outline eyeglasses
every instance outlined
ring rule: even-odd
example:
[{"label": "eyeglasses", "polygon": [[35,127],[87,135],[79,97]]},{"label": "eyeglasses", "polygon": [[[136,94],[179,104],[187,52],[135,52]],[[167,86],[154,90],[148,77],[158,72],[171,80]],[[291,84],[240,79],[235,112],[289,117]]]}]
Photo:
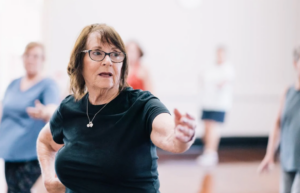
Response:
[{"label": "eyeglasses", "polygon": [[99,50],[84,50],[81,52],[85,53],[89,53],[89,58],[90,56],[91,60],[98,61],[102,61],[106,56],[107,55],[108,55],[113,63],[119,63],[124,61],[126,55],[124,54],[126,53],[120,52],[113,52],[107,53],[103,51]]}]

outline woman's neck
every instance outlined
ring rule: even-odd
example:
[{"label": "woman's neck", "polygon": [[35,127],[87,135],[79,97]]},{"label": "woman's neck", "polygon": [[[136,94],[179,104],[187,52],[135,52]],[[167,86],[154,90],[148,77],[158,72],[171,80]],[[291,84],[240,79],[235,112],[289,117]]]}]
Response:
[{"label": "woman's neck", "polygon": [[99,89],[95,90],[93,89],[89,89],[89,100],[91,104],[95,105],[99,105],[108,103],[118,96],[119,92],[119,91],[118,87],[114,87],[110,89]]},{"label": "woman's neck", "polygon": [[27,81],[31,81],[34,82],[39,81],[42,77],[41,73],[37,73],[35,74],[26,74],[25,78]]}]

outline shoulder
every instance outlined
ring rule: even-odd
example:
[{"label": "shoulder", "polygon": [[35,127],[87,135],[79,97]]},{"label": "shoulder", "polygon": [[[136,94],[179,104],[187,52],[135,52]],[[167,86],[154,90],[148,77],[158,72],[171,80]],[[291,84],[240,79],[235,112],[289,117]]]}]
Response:
[{"label": "shoulder", "polygon": [[72,94],[70,95],[69,95],[63,99],[60,105],[61,110],[63,110],[63,112],[74,112],[74,111],[76,112],[81,109],[83,104],[86,99],[86,95],[84,95],[81,99],[77,100],[75,98],[73,94]]},{"label": "shoulder", "polygon": [[135,106],[139,106],[143,108],[146,111],[150,111],[148,110],[155,112],[165,112],[170,114],[168,110],[164,104],[155,96],[150,92],[149,91],[135,90],[133,90],[132,88],[126,92],[128,92],[128,97],[130,102],[131,100],[131,104],[135,104]]},{"label": "shoulder", "polygon": [[57,86],[57,84],[55,80],[51,78],[47,77],[42,80],[42,81],[45,86]]},{"label": "shoulder", "polygon": [[280,97],[280,101],[281,105],[284,105],[287,99],[293,91],[294,89],[294,85],[290,85],[286,87],[285,88],[282,93]]},{"label": "shoulder", "polygon": [[22,77],[15,79],[11,81],[12,82],[8,85],[8,89],[9,88],[18,84],[19,84],[23,77]]},{"label": "shoulder", "polygon": [[51,93],[59,93],[59,89],[58,85],[55,80],[54,80],[51,78],[45,77],[47,78],[43,78],[40,83],[40,86],[42,87],[39,87],[45,91],[51,91]]},{"label": "shoulder", "polygon": [[147,101],[151,99],[158,98],[156,97],[152,94],[152,93],[148,91],[144,91],[139,89],[134,89],[130,87],[127,88],[123,90],[125,91],[122,91],[126,93],[126,95],[130,101]]},{"label": "shoulder", "polygon": [[282,94],[282,98],[286,98],[294,89],[295,91],[294,85],[290,85],[286,86]]},{"label": "shoulder", "polygon": [[8,92],[12,90],[20,85],[20,80],[21,82],[22,77],[15,79],[10,82],[6,89],[6,92]]},{"label": "shoulder", "polygon": [[65,105],[63,106],[68,105],[66,106],[71,105],[76,105],[74,104],[78,103],[84,99],[81,99],[77,101],[76,101],[74,96],[72,94],[70,95],[69,95],[62,100],[61,105]]}]

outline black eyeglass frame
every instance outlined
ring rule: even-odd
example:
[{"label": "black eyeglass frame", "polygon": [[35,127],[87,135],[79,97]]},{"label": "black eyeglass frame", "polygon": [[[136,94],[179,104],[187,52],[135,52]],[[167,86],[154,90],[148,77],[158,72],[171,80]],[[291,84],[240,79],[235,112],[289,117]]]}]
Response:
[{"label": "black eyeglass frame", "polygon": [[[114,63],[120,63],[124,61],[126,57],[126,53],[122,52],[113,52],[107,53],[101,50],[100,51],[105,53],[105,55],[102,60],[96,60],[92,59],[91,54],[90,56],[91,51],[94,51],[92,50],[84,50],[80,52],[85,53],[89,53],[89,56],[91,60],[99,62],[104,60],[107,54],[109,56],[110,60]],[[124,59],[122,61],[118,62],[114,62],[111,58],[112,57],[109,55],[113,53],[123,53],[124,55]]]}]

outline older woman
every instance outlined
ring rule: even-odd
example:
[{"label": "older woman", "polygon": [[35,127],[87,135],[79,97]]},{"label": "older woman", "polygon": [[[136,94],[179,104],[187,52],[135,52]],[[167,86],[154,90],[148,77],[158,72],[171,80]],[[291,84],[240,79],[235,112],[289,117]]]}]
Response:
[{"label": "older woman", "polygon": [[58,88],[54,81],[51,79],[43,77],[42,70],[44,59],[44,48],[42,44],[33,42],[28,44],[23,55],[23,59],[26,75],[11,82],[6,91],[4,98],[2,102],[3,110],[2,118],[0,126],[0,157],[5,160],[5,175],[8,187],[8,193],[18,192],[29,193],[31,188],[41,174],[41,172],[37,158],[36,147],[36,141],[40,131],[49,120],[56,108],[59,101],[59,93]]},{"label": "older woman", "polygon": [[74,94],[67,97],[61,104],[51,119],[50,123],[44,127],[39,136],[37,144],[38,155],[46,188],[51,193],[61,193],[65,192],[72,193],[97,193],[101,192],[110,193],[159,193],[159,183],[157,169],[157,158],[155,145],[167,151],[178,153],[186,151],[193,142],[195,127],[194,119],[188,114],[182,115],[175,109],[175,122],[164,105],[148,91],[134,90],[126,85],[128,66],[124,43],[118,33],[112,28],[103,24],[94,24],[84,28],[78,38],[73,49],[68,67],[68,71],[71,81],[71,89]]}]

